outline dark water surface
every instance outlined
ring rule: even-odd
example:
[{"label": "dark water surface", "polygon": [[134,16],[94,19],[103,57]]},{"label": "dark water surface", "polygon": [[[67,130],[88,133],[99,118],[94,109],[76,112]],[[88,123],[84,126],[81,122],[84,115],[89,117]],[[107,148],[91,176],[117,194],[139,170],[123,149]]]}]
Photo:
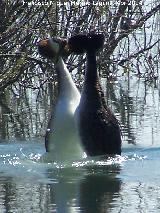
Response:
[{"label": "dark water surface", "polygon": [[[123,139],[123,145],[122,156],[117,156],[114,158],[98,158],[86,159],[82,161],[66,163],[61,165],[54,163],[46,163],[40,162],[41,155],[45,152],[43,139],[32,139],[28,141],[18,141],[14,139],[11,141],[1,141],[0,148],[0,212],[16,212],[23,213],[33,212],[46,213],[50,212],[67,213],[81,212],[88,213],[104,213],[108,212],[133,213],[143,213],[160,212],[160,183],[159,185],[160,169],[159,161],[160,155],[160,128],[159,105],[159,82],[149,85],[145,82],[141,81],[136,78],[128,84],[128,81],[123,77],[113,84],[109,85],[102,81],[103,87],[106,92],[107,99],[120,121],[122,127]],[[108,97],[107,92],[109,89],[115,91],[112,95],[112,97]]]}]

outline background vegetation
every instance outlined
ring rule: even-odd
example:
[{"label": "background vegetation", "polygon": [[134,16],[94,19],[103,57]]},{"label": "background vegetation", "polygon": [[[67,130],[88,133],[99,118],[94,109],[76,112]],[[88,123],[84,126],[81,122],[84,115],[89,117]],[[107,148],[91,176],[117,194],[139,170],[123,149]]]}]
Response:
[{"label": "background vegetation", "polygon": [[[92,30],[105,33],[105,44],[102,52],[99,53],[98,58],[99,72],[101,77],[108,103],[118,115],[123,129],[127,128],[127,132],[134,144],[134,136],[130,129],[131,122],[130,121],[129,113],[135,110],[133,107],[133,100],[129,94],[130,83],[132,75],[138,79],[143,79],[144,84],[157,86],[159,79],[158,72],[159,68],[160,44],[160,4],[158,0],[114,0],[102,1],[98,0],[94,1],[90,0],[86,1],[81,0],[77,1],[39,1],[1,0],[0,15],[0,138],[5,139],[12,138],[21,139],[33,137],[44,137],[49,115],[50,108],[54,106],[56,95],[56,75],[54,71],[54,66],[51,62],[44,59],[39,56],[36,45],[37,41],[43,38],[52,36],[65,38],[75,34],[89,32]],[[72,56],[65,59],[68,67],[77,85],[80,89],[83,83],[84,73],[85,56]],[[124,90],[120,85],[117,91],[116,83],[121,77],[125,77],[127,90]]]}]

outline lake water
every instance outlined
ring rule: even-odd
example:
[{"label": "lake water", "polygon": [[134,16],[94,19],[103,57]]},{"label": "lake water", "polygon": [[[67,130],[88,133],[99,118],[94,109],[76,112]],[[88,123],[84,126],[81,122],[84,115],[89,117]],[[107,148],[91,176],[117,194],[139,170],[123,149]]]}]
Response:
[{"label": "lake water", "polygon": [[87,159],[84,161],[75,162],[68,164],[60,165],[56,164],[48,164],[39,162],[40,155],[44,152],[44,147],[42,143],[33,143],[27,143],[1,144],[0,159],[0,212],[57,212],[61,213],[70,212],[84,212],[88,213],[107,212],[150,212],[159,212],[160,208],[160,190],[159,179],[160,175],[159,162],[160,148],[156,147],[146,148],[124,148],[122,156],[108,159]]},{"label": "lake water", "polygon": [[[147,213],[160,212],[160,186],[159,182],[160,172],[159,158],[160,154],[160,128],[159,105],[159,83],[148,85],[143,81],[136,78],[128,84],[124,77],[112,85],[121,106],[120,108],[113,102],[117,102],[112,99],[113,105],[113,109],[117,115],[122,126],[123,140],[123,145],[122,156],[117,156],[114,158],[102,159],[98,158],[86,159],[82,161],[69,163],[60,165],[55,163],[46,164],[40,161],[40,156],[45,152],[43,139],[32,139],[28,141],[1,141],[0,148],[0,212],[29,213],[27,212],[42,213],[54,212],[63,213],[75,213],[79,212],[90,213],[104,213],[108,212],[113,213]],[[105,91],[105,82],[103,85]]]}]

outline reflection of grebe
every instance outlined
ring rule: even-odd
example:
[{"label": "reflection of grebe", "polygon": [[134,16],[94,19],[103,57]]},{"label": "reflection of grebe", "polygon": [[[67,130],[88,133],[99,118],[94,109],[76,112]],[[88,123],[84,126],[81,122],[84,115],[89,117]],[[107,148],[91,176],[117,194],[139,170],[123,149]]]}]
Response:
[{"label": "reflection of grebe", "polygon": [[68,44],[72,51],[73,52],[79,54],[86,52],[87,64],[84,84],[81,96],[80,103],[76,111],[77,121],[79,134],[83,145],[87,154],[91,156],[111,154],[121,154],[121,136],[120,131],[119,124],[117,120],[114,115],[107,106],[104,99],[104,95],[100,85],[97,70],[96,58],[96,54],[97,50],[103,46],[104,38],[103,34],[96,34],[92,33],[87,35],[78,35],[74,36],[69,39]]},{"label": "reflection of grebe", "polygon": [[47,131],[46,136],[45,144],[46,150],[49,154],[49,159],[56,161],[59,161],[81,159],[84,155],[84,151],[81,145],[75,123],[75,111],[79,103],[80,99],[80,95],[61,56],[63,47],[65,42],[60,42],[54,39],[46,39],[42,40],[37,44],[38,46],[39,53],[48,58],[52,59],[56,65],[56,69],[58,80],[58,92],[57,103],[55,109],[52,113],[48,128],[50,129]]}]

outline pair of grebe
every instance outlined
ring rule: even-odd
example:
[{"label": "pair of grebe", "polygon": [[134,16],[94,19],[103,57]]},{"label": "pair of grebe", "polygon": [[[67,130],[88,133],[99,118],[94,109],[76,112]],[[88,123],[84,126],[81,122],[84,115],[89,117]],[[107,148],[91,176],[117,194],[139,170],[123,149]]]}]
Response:
[{"label": "pair of grebe", "polygon": [[[57,102],[55,109],[52,113],[50,122],[49,123],[49,131],[47,131],[45,144],[47,153],[49,154],[51,159],[56,161],[75,160],[79,160],[86,156],[96,156],[121,154],[121,136],[119,124],[114,115],[107,106],[105,101],[103,92],[100,85],[97,69],[96,54],[99,49],[102,48],[104,41],[104,36],[100,32],[99,34],[91,33],[92,34],[82,35],[81,34],[73,36],[66,41],[57,39],[47,39],[41,40],[38,44],[39,53],[44,56],[53,60],[55,66],[58,79],[58,93]],[[86,53],[86,62],[87,60],[84,83],[81,95],[76,87],[62,58],[64,53],[71,54],[82,54]]]}]

